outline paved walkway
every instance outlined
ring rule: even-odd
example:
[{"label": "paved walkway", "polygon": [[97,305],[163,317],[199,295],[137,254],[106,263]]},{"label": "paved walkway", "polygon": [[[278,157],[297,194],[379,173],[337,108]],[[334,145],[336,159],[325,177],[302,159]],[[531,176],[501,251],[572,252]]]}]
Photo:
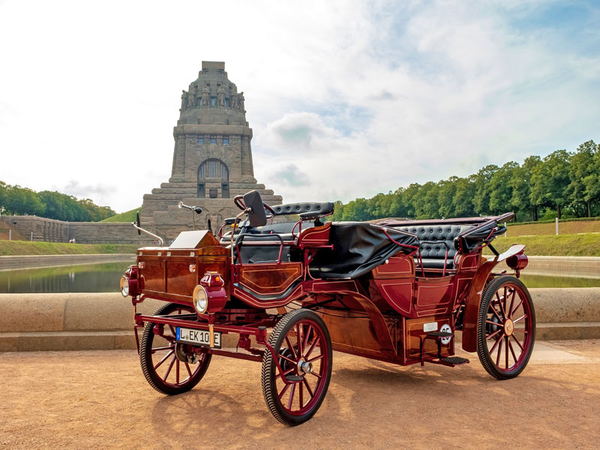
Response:
[{"label": "paved walkway", "polygon": [[472,364],[455,368],[428,365],[403,367],[335,353],[331,387],[323,405],[313,420],[299,427],[288,428],[275,421],[267,410],[260,388],[260,367],[258,363],[215,357],[203,381],[191,392],[170,398],[158,394],[144,380],[135,351],[97,351],[10,353],[0,354],[1,405],[0,426],[0,449],[73,448],[186,448],[289,448],[293,449],[342,448],[504,448],[597,448],[600,440],[600,340],[538,342],[531,363],[519,378],[501,383],[486,374],[475,355],[469,355]]}]

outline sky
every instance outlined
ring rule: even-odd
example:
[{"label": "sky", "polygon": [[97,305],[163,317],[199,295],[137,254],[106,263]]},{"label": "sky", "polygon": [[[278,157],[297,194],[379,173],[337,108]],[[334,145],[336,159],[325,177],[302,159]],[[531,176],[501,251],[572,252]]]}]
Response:
[{"label": "sky", "polygon": [[37,190],[57,190],[122,212],[141,206],[143,196],[170,178],[174,146],[173,129],[179,116],[180,94],[196,78],[202,61],[225,61],[229,79],[245,94],[247,117],[254,134],[252,146],[256,179],[284,197],[284,202],[350,200],[395,190],[400,186],[475,174],[482,166],[523,160],[530,155],[544,156],[559,148],[573,151],[586,140],[600,140],[600,1],[509,0],[505,1],[350,1],[120,1],[0,0],[0,181]]}]

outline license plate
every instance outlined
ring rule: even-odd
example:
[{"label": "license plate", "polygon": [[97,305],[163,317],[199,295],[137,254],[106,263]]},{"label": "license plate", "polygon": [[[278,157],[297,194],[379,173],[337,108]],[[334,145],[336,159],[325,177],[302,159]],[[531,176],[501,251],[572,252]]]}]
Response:
[{"label": "license plate", "polygon": [[[182,328],[176,327],[176,337],[177,341],[182,341],[190,343],[197,344],[203,346],[210,346],[210,335],[209,331],[203,330],[192,329]],[[214,348],[221,348],[221,332],[214,332]]]}]

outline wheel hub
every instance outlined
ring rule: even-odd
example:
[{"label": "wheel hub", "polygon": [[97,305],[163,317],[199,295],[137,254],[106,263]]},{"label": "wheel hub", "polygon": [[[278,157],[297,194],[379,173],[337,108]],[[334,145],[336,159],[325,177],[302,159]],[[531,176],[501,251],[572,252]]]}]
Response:
[{"label": "wheel hub", "polygon": [[300,370],[306,374],[308,374],[312,373],[313,369],[312,363],[307,361],[300,360],[298,364],[298,366],[299,370]]},{"label": "wheel hub", "polygon": [[514,324],[512,320],[511,319],[507,319],[504,324],[504,329],[505,333],[507,336],[511,336],[513,334],[514,330]]}]

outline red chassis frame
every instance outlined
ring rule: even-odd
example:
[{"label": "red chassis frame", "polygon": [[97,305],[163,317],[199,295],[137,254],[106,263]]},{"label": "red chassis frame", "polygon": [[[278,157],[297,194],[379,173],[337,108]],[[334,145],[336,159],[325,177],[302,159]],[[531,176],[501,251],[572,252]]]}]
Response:
[{"label": "red chassis frame", "polygon": [[[311,372],[314,360],[328,361],[318,378],[331,371],[330,349],[401,365],[432,363],[450,366],[466,363],[467,359],[455,357],[454,334],[462,329],[462,348],[469,352],[478,351],[486,370],[499,379],[517,376],[526,365],[533,346],[535,320],[529,295],[517,278],[527,263],[522,246],[516,245],[489,261],[482,257],[482,246],[467,254],[457,253],[453,270],[434,271],[424,268],[417,246],[408,253],[400,251],[360,279],[328,280],[314,278],[309,267],[316,253],[332,248],[329,237],[332,223],[320,224],[312,228],[302,229],[287,243],[281,239],[277,262],[242,264],[238,246],[231,252],[208,233],[196,249],[147,248],[139,250],[137,265],[130,268],[125,276],[134,307],[135,329],[138,353],[148,337],[140,342],[138,328],[145,328],[145,333],[163,337],[179,328],[207,331],[210,336],[210,346],[182,344],[172,337],[167,336],[173,357],[169,370],[176,362],[178,385],[180,360],[193,379],[189,363],[205,355],[218,355],[263,362],[263,372],[268,361],[274,374],[271,378],[284,383],[280,398],[286,390],[291,391],[289,403],[270,401],[267,388],[265,397],[272,413],[283,423],[294,424],[307,420],[316,412],[323,398],[315,399],[316,391],[325,395],[328,383],[317,384],[313,391],[303,377]],[[147,298],[162,300],[185,307],[176,318],[168,314],[146,315],[136,312],[136,306]],[[495,266],[504,260],[515,272],[516,277],[499,276],[498,290],[483,299],[488,312],[482,323],[482,299],[487,288],[499,274],[492,273]],[[288,325],[290,315],[301,316],[297,309],[313,311],[320,321],[310,317],[285,332],[286,345],[274,339],[275,331]],[[236,350],[224,350],[214,347],[214,333],[239,335]],[[193,310],[195,286],[201,286],[207,297],[207,309],[202,313]],[[302,255],[294,262],[282,262],[282,249],[288,245]],[[519,321],[526,322],[525,333],[519,337],[512,331]],[[486,356],[481,340],[489,340],[495,345]],[[211,309],[216,292],[224,299],[217,309]],[[252,242],[241,244],[245,246],[274,246],[273,242]],[[294,389],[299,386],[300,405],[294,409]],[[159,387],[149,379],[152,385],[163,393],[175,393]],[[319,351],[319,357],[308,358],[316,347]],[[511,216],[507,214],[490,220],[497,222]],[[521,318],[514,316],[518,308],[525,312]],[[303,385],[305,398],[310,396],[310,401],[303,403]]]}]

